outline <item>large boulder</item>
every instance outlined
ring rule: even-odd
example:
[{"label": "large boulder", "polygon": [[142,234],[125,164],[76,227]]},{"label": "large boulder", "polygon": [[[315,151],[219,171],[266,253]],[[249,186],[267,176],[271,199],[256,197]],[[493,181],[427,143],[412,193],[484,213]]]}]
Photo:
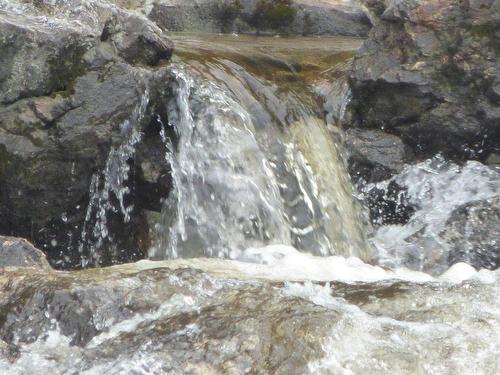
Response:
[{"label": "large boulder", "polygon": [[150,11],[146,10],[150,18],[163,28],[170,31],[227,32],[250,33],[279,33],[303,35],[333,35],[366,36],[371,25],[363,7],[352,1],[289,0],[270,1],[266,0],[161,0],[155,2]]},{"label": "large boulder", "polygon": [[401,139],[421,159],[439,152],[456,160],[473,159],[485,160],[493,153],[498,153],[500,134],[500,105],[498,91],[500,80],[500,0],[441,0],[370,0],[365,2],[375,25],[366,41],[355,57],[349,79],[352,95],[347,111],[346,126],[364,129],[380,129]]},{"label": "large boulder", "polygon": [[[88,243],[82,240],[86,222],[97,220],[97,209],[91,210],[88,203],[102,191],[99,207],[123,205],[124,195],[134,207],[129,223],[122,226],[131,236],[120,236],[115,250],[123,260],[140,258],[147,245],[147,231],[135,224],[142,211],[141,204],[135,199],[133,187],[128,188],[130,194],[118,194],[118,188],[110,189],[110,173],[101,177],[100,171],[121,171],[125,180],[132,173],[140,181],[143,175],[141,165],[131,162],[133,151],[126,148],[151,138],[148,134],[160,131],[152,113],[161,113],[157,103],[162,103],[168,81],[168,72],[158,64],[171,56],[173,46],[160,29],[144,17],[128,12],[108,3],[73,0],[61,2],[40,1],[24,2],[14,0],[0,5],[0,133],[0,233],[28,238],[49,255],[49,260],[58,267],[79,265]],[[126,217],[124,210],[113,209],[110,215]],[[114,163],[116,153],[125,150],[118,164]],[[93,192],[91,182],[97,179],[101,182]],[[127,181],[118,181],[123,189]],[[102,199],[107,193],[110,203]],[[134,136],[135,132],[140,135],[136,143]],[[109,225],[113,225],[113,218],[109,218]],[[100,227],[104,237],[106,228]]]}]

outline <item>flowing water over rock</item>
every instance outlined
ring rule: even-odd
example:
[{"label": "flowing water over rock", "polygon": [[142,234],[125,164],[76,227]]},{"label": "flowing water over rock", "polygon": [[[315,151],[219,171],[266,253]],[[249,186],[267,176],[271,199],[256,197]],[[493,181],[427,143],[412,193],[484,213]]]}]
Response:
[{"label": "flowing water over rock", "polygon": [[[278,76],[303,69],[304,61],[285,60],[282,54],[293,50],[288,39],[282,44],[273,43],[283,51],[268,51],[273,38],[255,39],[256,45],[244,47],[245,40],[235,44],[235,37],[229,37],[225,44],[218,41],[204,43],[196,55],[193,41],[182,35],[178,46],[181,57],[185,48],[189,50],[190,63],[180,63],[173,70],[172,98],[168,104],[168,126],[175,130],[174,140],[169,139],[167,159],[172,167],[174,190],[166,203],[156,245],[150,252],[154,258],[196,257],[205,255],[226,258],[249,247],[260,247],[271,244],[286,244],[317,255],[355,255],[366,260],[369,256],[359,209],[353,198],[349,180],[340,152],[315,99],[312,87],[303,87],[307,80]],[[326,60],[341,59],[343,51],[329,51],[323,46],[324,40],[296,40],[298,50],[307,42],[313,57]],[[234,51],[234,44],[246,49]],[[213,55],[207,55],[204,49],[209,49]],[[343,44],[332,43],[340,49]]]},{"label": "flowing water over rock", "polygon": [[[108,252],[113,248],[114,240],[112,235],[109,231],[107,223],[107,212],[118,212],[122,215],[125,223],[130,222],[130,213],[133,208],[125,203],[125,196],[131,191],[125,184],[129,177],[130,166],[127,161],[135,156],[137,142],[141,140],[142,134],[139,127],[144,117],[146,108],[149,103],[149,93],[146,89],[139,104],[132,114],[131,118],[124,121],[121,125],[121,131],[125,141],[117,148],[112,147],[109,154],[104,171],[100,174],[93,174],[90,189],[90,198],[79,245],[83,268],[91,264],[99,264],[103,255],[113,259],[113,254]],[[106,247],[107,254],[103,254],[104,242],[108,243]],[[111,199],[111,193],[116,197],[116,204]]]},{"label": "flowing water over rock", "polygon": [[4,374],[125,374],[362,374],[366,373],[437,374],[478,373],[495,375],[500,368],[498,342],[500,331],[500,307],[497,296],[500,290],[500,274],[490,271],[477,271],[457,266],[441,279],[403,270],[388,271],[343,257],[313,258],[290,248],[277,247],[251,251],[249,255],[267,257],[273,252],[276,256],[265,265],[214,259],[201,259],[138,263],[110,268],[69,273],[14,270],[2,273],[1,315],[3,322],[0,337],[10,344],[0,342],[0,371]]},{"label": "flowing water over rock", "polygon": [[[428,256],[413,263],[404,242],[411,235],[436,240],[447,227],[447,221],[457,207],[498,196],[498,171],[472,162],[461,167],[433,160],[406,169],[394,180],[404,188],[416,211],[403,226],[378,225],[369,241],[365,238],[369,228],[349,181],[339,132],[333,125],[344,111],[349,95],[341,75],[358,40],[343,38],[262,38],[183,35],[174,36],[177,46],[176,60],[170,65],[164,109],[156,114],[157,136],[164,146],[163,162],[170,167],[173,187],[154,223],[151,258],[159,260],[72,272],[13,268],[0,271],[0,374],[229,374],[497,374],[500,370],[500,302],[500,276],[498,271],[478,270],[461,262],[448,269],[440,258]],[[102,244],[117,238],[106,223],[107,213],[116,212],[125,224],[131,211],[127,198],[130,160],[136,158],[138,143],[145,135],[138,125],[150,98],[145,90],[140,104],[122,126],[123,142],[111,150],[104,170],[93,178],[82,252],[85,265],[111,255]],[[377,258],[381,266],[367,264]]]}]

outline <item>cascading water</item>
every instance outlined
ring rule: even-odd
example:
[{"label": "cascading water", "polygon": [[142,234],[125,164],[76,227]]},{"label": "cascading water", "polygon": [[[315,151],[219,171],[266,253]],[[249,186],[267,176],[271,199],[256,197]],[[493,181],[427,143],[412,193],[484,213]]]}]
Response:
[{"label": "cascading water", "polygon": [[[208,71],[198,70],[188,73],[189,67],[173,69],[172,99],[168,102],[168,125],[175,130],[177,142],[167,139],[167,160],[171,165],[174,184],[174,191],[166,202],[156,244],[149,253],[154,258],[166,258],[208,256],[227,258],[234,257],[247,248],[278,244],[293,246],[304,251],[324,256],[333,254],[352,255],[367,259],[369,255],[347,173],[324,120],[315,116],[315,109],[307,108],[309,102],[302,103],[290,93],[282,95],[263,81],[257,79],[237,64],[225,61],[226,71],[214,64]],[[266,95],[271,106],[261,105],[256,112],[256,87],[260,95]],[[278,111],[294,107],[294,112],[279,116]],[[209,82],[207,76],[217,77]]]},{"label": "cascading water", "polygon": [[[208,83],[194,85],[194,80],[183,71],[175,69],[173,73],[175,78],[173,90],[174,99],[168,104],[169,126],[173,126],[179,140],[176,149],[169,147],[171,154],[168,158],[171,164],[175,189],[167,203],[168,208],[175,207],[176,218],[171,228],[167,229],[168,243],[164,249],[162,240],[152,252],[157,257],[165,250],[168,257],[185,257],[205,255],[227,258],[232,248],[245,248],[251,246],[263,246],[271,242],[290,243],[290,237],[283,218],[278,185],[262,152],[253,134],[253,127],[248,115],[237,103]],[[172,211],[166,209],[167,215]]]},{"label": "cascading water", "polygon": [[[436,242],[451,211],[462,204],[498,196],[500,178],[497,170],[472,162],[460,167],[438,158],[407,168],[392,180],[404,188],[416,212],[405,225],[376,225],[372,241],[378,261],[389,269],[363,262],[373,257],[366,240],[362,217],[345,167],[340,135],[331,124],[342,115],[349,93],[343,80],[324,82],[309,78],[311,68],[320,79],[323,65],[315,66],[317,49],[347,50],[342,39],[280,40],[276,38],[257,38],[236,43],[237,37],[226,37],[221,47],[210,40],[187,41],[181,35],[178,45],[179,61],[171,67],[170,94],[158,120],[160,137],[167,150],[164,162],[170,166],[173,185],[156,226],[151,258],[165,259],[76,272],[6,270],[0,273],[0,373],[9,375],[52,374],[261,374],[496,374],[500,373],[499,349],[500,325],[500,272],[476,269],[458,263],[439,277],[401,267],[407,266],[426,271],[437,265],[441,274],[443,264],[431,257],[408,263],[408,236],[423,236]],[[116,238],[108,222],[109,214],[117,214],[123,224],[134,213],[127,202],[130,159],[135,158],[139,142],[146,137],[139,125],[148,105],[148,91],[132,117],[122,125],[122,143],[111,149],[104,171],[93,178],[82,243],[83,265],[98,265]],[[285,54],[292,57],[296,51],[315,61],[300,63],[280,59],[280,50],[262,54],[261,45],[267,50],[285,44]],[[316,95],[328,97],[326,119]],[[325,60],[329,68],[338,57]],[[390,181],[376,187],[386,189]]]}]

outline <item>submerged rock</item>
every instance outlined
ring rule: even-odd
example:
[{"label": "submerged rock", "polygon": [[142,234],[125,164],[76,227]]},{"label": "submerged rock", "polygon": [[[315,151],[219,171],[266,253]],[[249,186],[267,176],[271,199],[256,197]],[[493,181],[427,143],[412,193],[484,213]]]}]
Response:
[{"label": "submerged rock", "polygon": [[27,240],[13,237],[0,236],[0,268],[11,267],[33,267],[47,270],[51,269],[44,253],[40,250],[36,248],[30,243]]},{"label": "submerged rock", "polygon": [[[373,223],[378,226],[372,240],[380,257],[380,264],[395,267],[403,265],[412,269],[421,270],[435,275],[440,274],[457,262],[465,262],[477,268],[497,269],[499,265],[498,260],[500,238],[498,230],[498,197],[500,189],[500,175],[497,170],[476,161],[470,161],[461,166],[450,162],[442,157],[438,156],[421,163],[406,167],[402,172],[391,179],[377,184],[369,184],[364,187],[362,196],[377,220]],[[403,212],[409,215],[402,216]]]},{"label": "submerged rock", "polygon": [[500,78],[500,2],[488,0],[471,2],[450,0],[438,1],[415,1],[411,0],[395,1],[370,0],[365,3],[372,11],[375,25],[363,47],[358,51],[349,77],[352,96],[348,109],[347,124],[352,127],[368,129],[379,129],[398,137],[413,150],[419,159],[441,152],[446,156],[457,159],[476,159],[485,160],[491,153],[498,152],[500,133],[500,106],[495,93]]},{"label": "submerged rock", "polygon": [[[49,1],[19,2],[14,0],[0,4],[0,133],[0,233],[28,238],[48,254],[50,262],[59,267],[80,265],[82,253],[78,249],[88,210],[92,177],[102,171],[110,159],[111,152],[130,140],[131,127],[140,132],[150,127],[153,108],[162,102],[168,77],[166,70],[156,66],[172,54],[172,44],[157,26],[145,18],[107,3],[75,0],[54,3]],[[122,225],[128,236],[119,236],[115,245],[123,260],[140,258],[148,240],[139,225]],[[131,169],[142,177],[141,166],[132,165]],[[138,205],[137,212],[141,211],[140,203],[130,193],[132,203]],[[130,222],[135,221],[135,211]]]}]

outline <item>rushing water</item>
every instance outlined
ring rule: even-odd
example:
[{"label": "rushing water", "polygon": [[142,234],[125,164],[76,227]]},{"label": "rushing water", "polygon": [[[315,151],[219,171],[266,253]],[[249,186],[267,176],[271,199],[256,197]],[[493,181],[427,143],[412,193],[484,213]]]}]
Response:
[{"label": "rushing water", "polygon": [[[352,50],[358,47],[359,40],[340,38],[269,38],[177,35],[177,56],[170,67],[171,79],[160,136],[166,147],[165,162],[171,166],[173,186],[155,230],[155,243],[149,253],[153,261],[78,272],[43,272],[12,270],[0,273],[0,310],[5,321],[0,330],[0,374],[436,374],[500,374],[500,276],[497,271],[478,270],[461,263],[447,269],[443,257],[422,256],[415,261],[407,239],[416,234],[442,244],[439,234],[453,210],[462,204],[499,195],[499,172],[474,162],[459,167],[437,158],[406,169],[393,179],[407,190],[408,198],[417,209],[406,225],[378,226],[367,240],[368,227],[346,171],[340,134],[333,124],[343,113],[349,94],[342,76]],[[82,245],[83,262],[98,262],[103,242],[114,241],[106,222],[106,211],[119,212],[126,222],[131,208],[126,205],[128,164],[142,135],[136,127],[149,100],[147,91],[131,119],[123,123],[124,143],[112,149],[104,171],[94,177]],[[378,258],[379,266],[366,263]]]},{"label": "rushing water", "polygon": [[[211,52],[219,51],[215,57],[207,57],[203,49],[196,56],[191,42],[189,63],[181,61],[172,70],[173,79],[172,98],[168,104],[168,125],[175,130],[176,142],[166,139],[175,190],[165,204],[162,223],[158,227],[158,240],[151,252],[153,258],[166,258],[206,256],[228,258],[250,247],[261,247],[272,244],[292,245],[298,249],[318,255],[354,255],[368,260],[369,254],[359,209],[353,198],[349,179],[334,136],[328,129],[326,121],[314,96],[313,87],[304,86],[305,81],[292,82],[278,78],[266,79],[252,72],[258,62],[270,77],[287,70],[292,73],[299,68],[272,55],[265,55],[259,59],[256,49],[238,53],[235,59],[231,47],[210,44]],[[255,61],[235,61],[244,59],[249,54]]]}]

